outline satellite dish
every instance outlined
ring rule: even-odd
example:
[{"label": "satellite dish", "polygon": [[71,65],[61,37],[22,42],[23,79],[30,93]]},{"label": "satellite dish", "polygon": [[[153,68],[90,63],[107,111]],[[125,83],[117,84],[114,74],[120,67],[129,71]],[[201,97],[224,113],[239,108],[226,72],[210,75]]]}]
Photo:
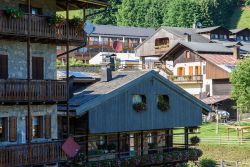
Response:
[{"label": "satellite dish", "polygon": [[122,42],[118,41],[114,41],[112,47],[113,47],[113,51],[114,49],[116,52],[120,52],[124,49],[123,48]]},{"label": "satellite dish", "polygon": [[90,20],[87,20],[84,25],[84,30],[87,34],[88,35],[92,34],[95,30],[95,28],[93,24],[92,24]]},{"label": "satellite dish", "polygon": [[198,28],[202,28],[202,23],[200,22],[198,22],[197,25]]}]

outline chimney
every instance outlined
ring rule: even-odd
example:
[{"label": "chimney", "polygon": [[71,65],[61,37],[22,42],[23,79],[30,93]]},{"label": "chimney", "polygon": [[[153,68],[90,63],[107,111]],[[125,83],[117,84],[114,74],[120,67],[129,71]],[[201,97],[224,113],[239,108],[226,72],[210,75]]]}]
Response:
[{"label": "chimney", "polygon": [[110,63],[108,62],[105,62],[101,63],[101,81],[104,82],[108,82],[112,80],[112,72],[110,68]]},{"label": "chimney", "polygon": [[235,45],[233,48],[233,55],[236,59],[240,59],[240,46],[239,45]]},{"label": "chimney", "polygon": [[185,38],[186,43],[187,42],[191,42],[191,34],[185,33],[184,32]]}]

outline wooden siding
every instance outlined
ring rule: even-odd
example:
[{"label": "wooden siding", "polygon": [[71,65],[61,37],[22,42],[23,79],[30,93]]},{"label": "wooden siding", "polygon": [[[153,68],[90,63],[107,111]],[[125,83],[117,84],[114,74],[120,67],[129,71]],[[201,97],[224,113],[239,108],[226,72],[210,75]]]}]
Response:
[{"label": "wooden siding", "polygon": [[[182,49],[178,49],[174,55],[175,59],[174,60],[174,65],[175,65],[179,63],[185,63],[200,62],[201,60],[201,58],[195,53],[191,50],[185,47],[180,48]],[[186,51],[190,51],[190,58],[186,58]]]},{"label": "wooden siding", "polygon": [[229,74],[228,72],[213,64],[209,62],[207,62],[206,65],[206,78],[209,79],[224,79],[229,78]]},{"label": "wooden siding", "polygon": [[215,79],[217,80],[213,80],[213,87],[212,85],[213,91],[213,95],[230,95],[231,93],[231,83],[230,85],[229,79]]},{"label": "wooden siding", "polygon": [[[198,126],[201,124],[202,108],[193,102],[188,99],[182,94],[175,91],[168,85],[159,80],[152,76],[141,81],[140,84],[135,85],[124,91],[109,99],[105,102],[89,110],[89,127],[90,133],[102,133],[115,132],[134,131],[156,129],[162,129],[178,127]],[[147,100],[147,110],[143,112],[137,112],[133,110],[132,103],[132,96],[136,94],[141,94],[146,96]],[[158,95],[168,95],[170,100],[170,109],[166,112],[161,112],[157,107],[157,99]]]},{"label": "wooden siding", "polygon": [[164,48],[164,51],[166,51],[177,42],[184,39],[179,37],[174,35],[175,34],[170,33],[163,29],[159,29],[153,36],[149,37],[150,38],[146,40],[137,48],[136,49],[136,55],[139,56],[150,56],[155,55],[159,56],[162,55],[162,52],[157,52],[160,50],[155,49],[155,40],[159,38],[169,38],[169,48]]}]

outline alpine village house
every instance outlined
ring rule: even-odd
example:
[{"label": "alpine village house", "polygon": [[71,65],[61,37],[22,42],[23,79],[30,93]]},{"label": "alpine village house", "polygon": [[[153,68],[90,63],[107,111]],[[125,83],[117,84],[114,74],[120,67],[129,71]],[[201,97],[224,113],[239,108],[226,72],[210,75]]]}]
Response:
[{"label": "alpine village house", "polygon": [[58,137],[57,124],[57,104],[67,102],[67,81],[56,81],[56,45],[80,45],[86,41],[86,36],[81,26],[80,28],[73,26],[67,21],[57,17],[55,12],[77,9],[97,8],[107,6],[107,2],[94,0],[85,1],[79,0],[74,1],[70,0],[16,0],[14,1],[6,0],[0,2],[0,167],[25,166],[58,163],[65,159],[65,155],[61,148],[62,143],[57,141]]},{"label": "alpine village house", "polygon": [[[67,166],[71,162],[83,166],[127,166],[148,166],[166,164],[171,166],[191,160],[197,160],[202,154],[200,150],[193,148],[189,139],[198,132],[198,129],[202,122],[202,113],[206,114],[211,111],[210,107],[163,77],[155,71],[117,72],[111,72],[110,62],[103,63],[101,78],[99,81],[91,78],[84,78],[76,84],[69,77],[69,67],[67,62],[67,70],[66,80],[56,80],[56,45],[66,45],[66,59],[69,60],[69,46],[86,44],[86,35],[82,28],[70,23],[68,10],[106,7],[108,3],[103,0],[29,0],[25,1],[21,0],[12,1],[6,0],[1,2],[0,33],[0,102],[0,167],[25,166]],[[56,11],[66,11],[66,20],[58,21],[62,19],[55,16]],[[66,128],[66,134],[60,135]]]}]

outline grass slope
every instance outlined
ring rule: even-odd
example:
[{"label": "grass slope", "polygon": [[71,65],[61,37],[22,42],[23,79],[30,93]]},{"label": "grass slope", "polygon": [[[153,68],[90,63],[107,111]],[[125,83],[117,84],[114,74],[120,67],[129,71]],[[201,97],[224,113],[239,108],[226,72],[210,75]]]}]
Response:
[{"label": "grass slope", "polygon": [[235,9],[235,10],[230,20],[229,19],[229,23],[228,27],[232,29],[237,28],[250,28],[250,7],[241,7],[243,8],[239,8]]}]

